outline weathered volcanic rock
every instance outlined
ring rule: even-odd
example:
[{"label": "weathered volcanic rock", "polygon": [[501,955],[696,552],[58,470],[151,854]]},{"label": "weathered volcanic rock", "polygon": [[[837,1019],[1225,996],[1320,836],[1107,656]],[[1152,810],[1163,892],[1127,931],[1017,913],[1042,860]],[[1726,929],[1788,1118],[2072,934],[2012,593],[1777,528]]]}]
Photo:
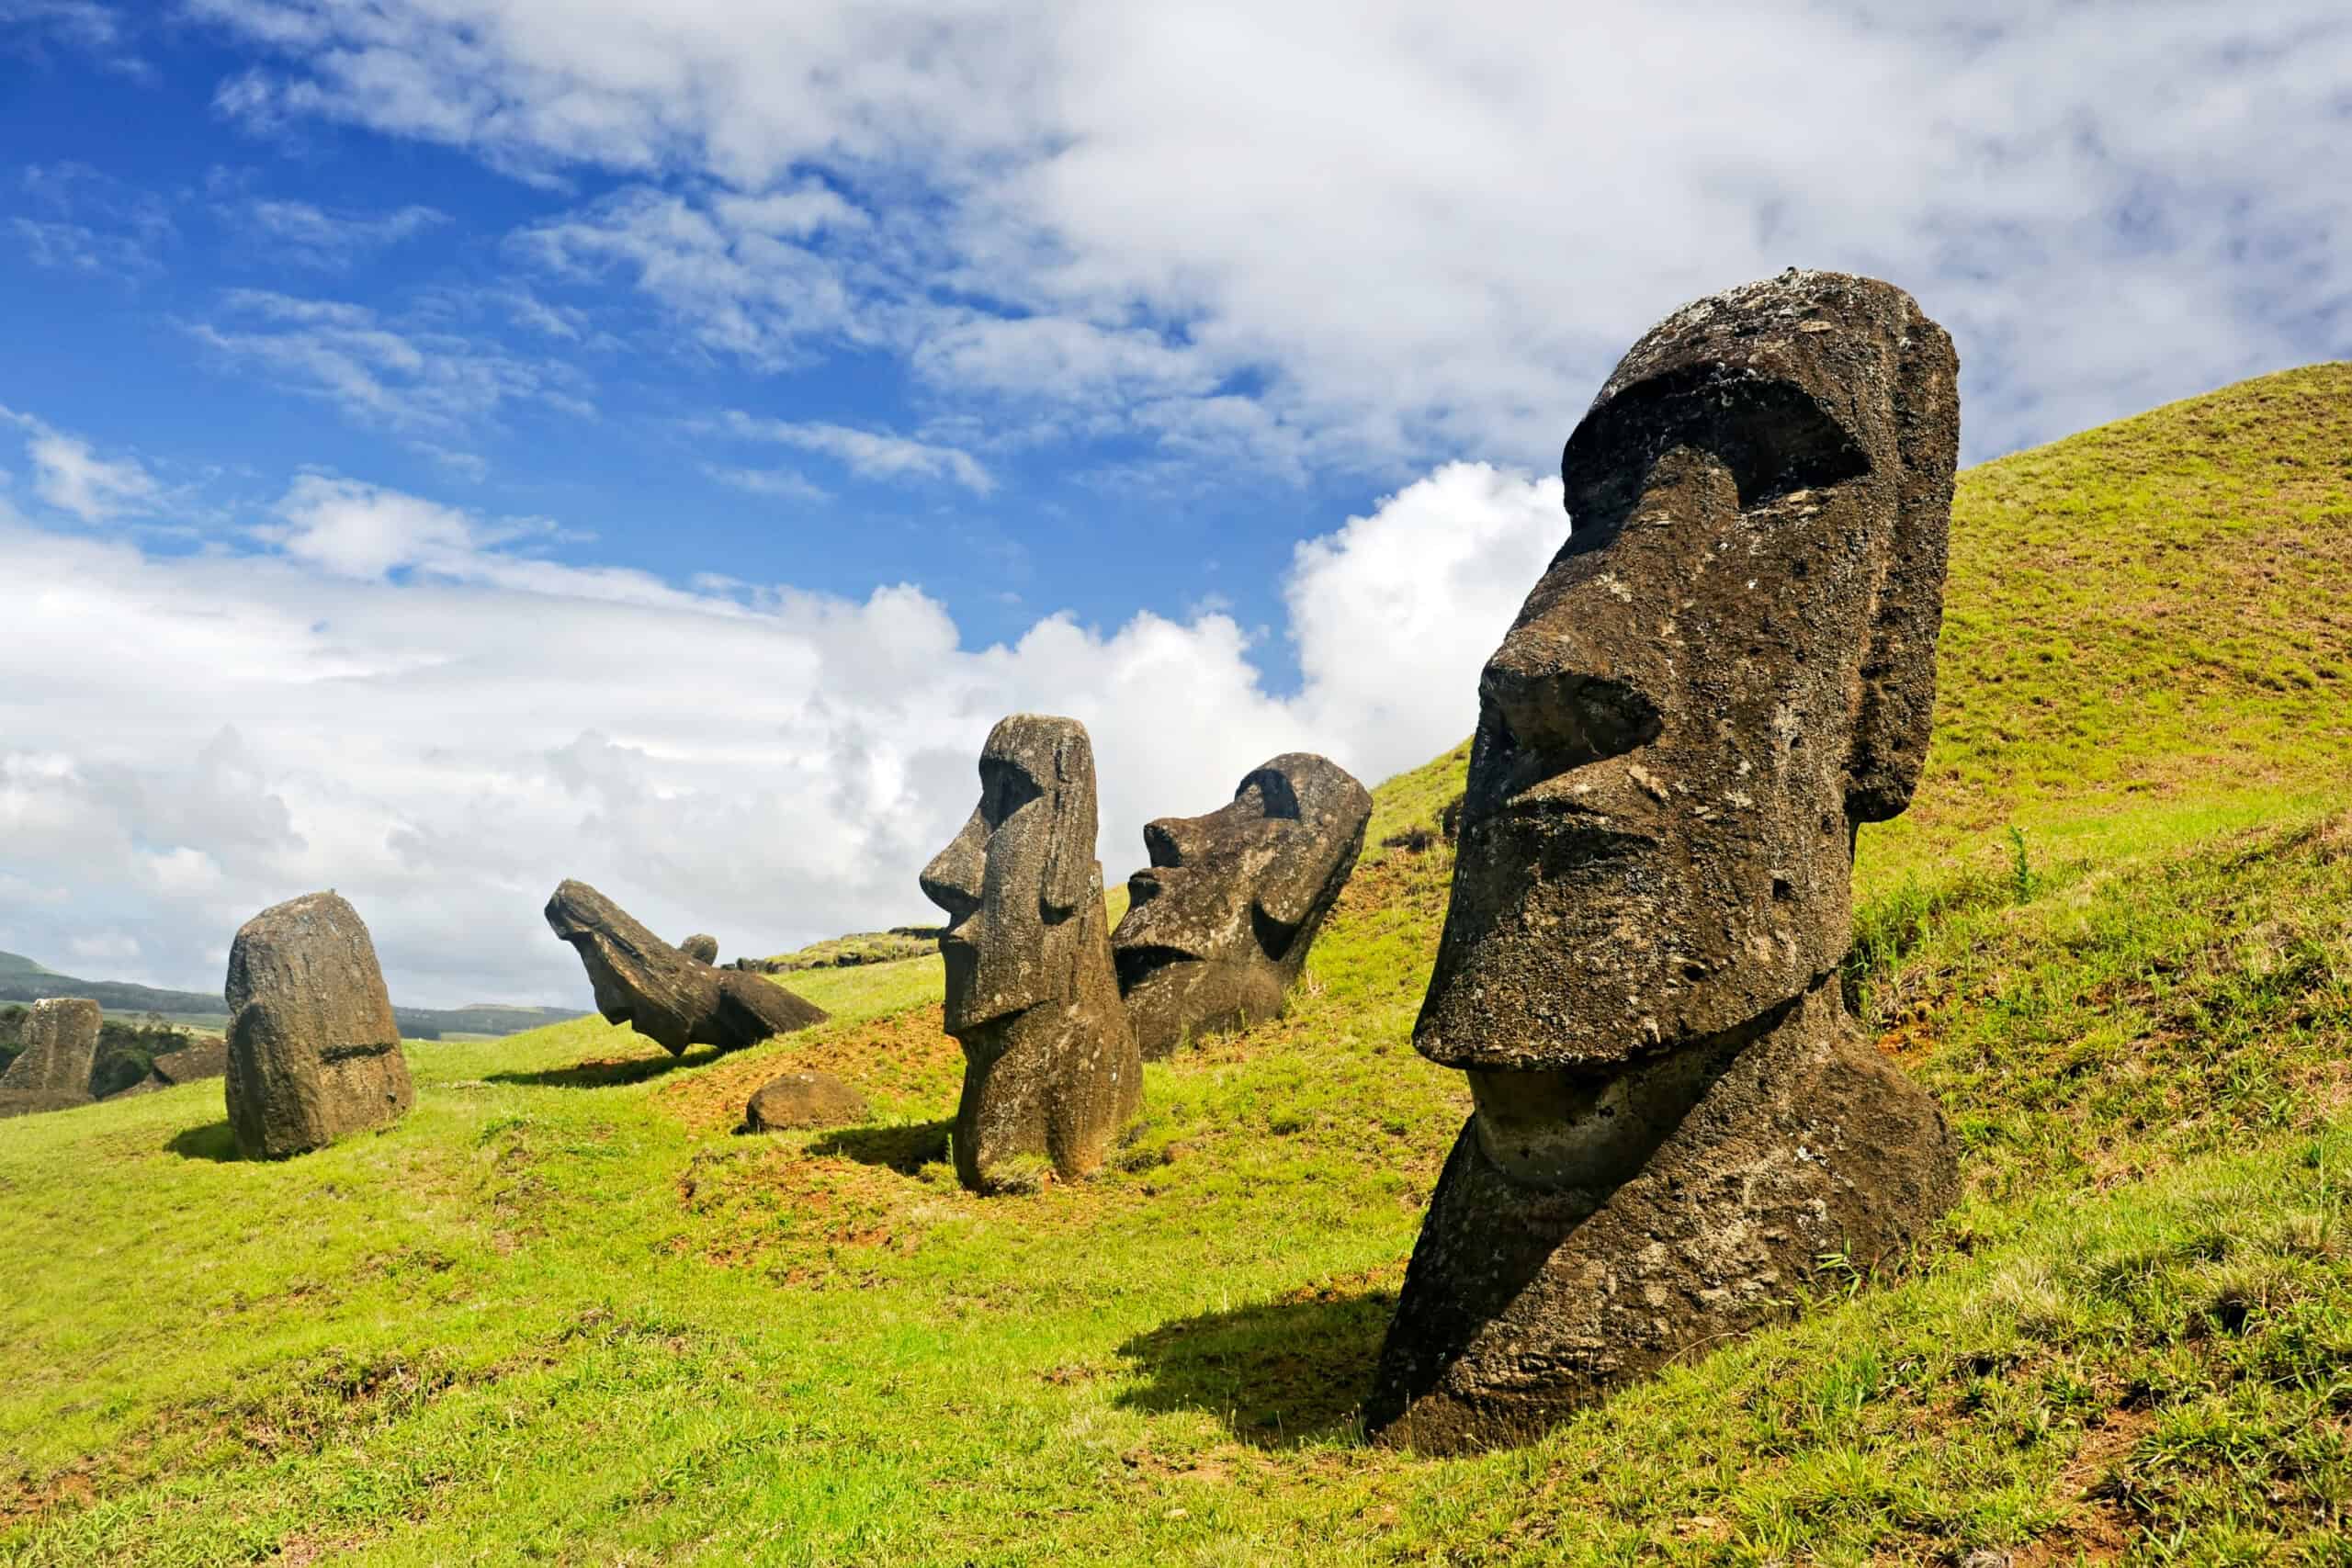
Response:
[{"label": "weathered volcanic rock", "polygon": [[686,938],[677,947],[681,954],[698,963],[716,965],[718,955],[718,944],[715,937],[706,933],[696,933]]},{"label": "weathered volcanic rock", "polygon": [[568,879],[559,886],[544,909],[552,931],[579,952],[603,1017],[609,1022],[625,1023],[677,1055],[698,1043],[729,1050],[820,1022],[828,1016],[820,1008],[758,976],[737,970],[719,970],[667,944],[589,885]]},{"label": "weathered volcanic rock", "polygon": [[32,1002],[24,1024],[23,1049],[0,1077],[0,1116],[36,1113],[91,1103],[90,1081],[103,1021],[99,1003],[85,998],[51,998]]},{"label": "weathered volcanic rock", "polygon": [[869,1107],[864,1094],[833,1075],[814,1071],[790,1071],[768,1082],[752,1096],[747,1105],[745,1125],[752,1133],[856,1125],[866,1120]]},{"label": "weathered volcanic rock", "polygon": [[241,927],[232,944],[224,990],[231,1015],[226,1044],[225,1099],[237,1145],[245,1158],[277,1158],[323,1147],[345,1135],[396,1119],[413,1105],[413,1092],[391,1007],[368,931],[350,904],[331,891],[304,896],[265,910]]},{"label": "weathered volcanic rock", "polygon": [[1321,756],[1290,752],[1270,760],[1243,777],[1230,804],[1204,817],[1155,819],[1143,831],[1150,864],[1129,878],[1130,908],[1111,937],[1122,995],[1145,1060],[1165,1059],[1189,1035],[1219,1032],[1280,1015],[1321,925],[1356,863],[1373,802],[1353,776]]},{"label": "weathered volcanic rock", "polygon": [[1849,945],[1854,833],[1906,806],[1928,745],[1958,419],[1951,340],[1898,288],[1838,274],[1793,272],[1686,306],[1645,336],[1619,366],[1566,445],[1562,468],[1574,529],[1484,671],[1449,913],[1415,1039],[1425,1056],[1467,1073],[1476,1108],[1434,1193],[1365,1413],[1378,1440],[1446,1451],[1521,1440],[1624,1382],[1785,1312],[1820,1254],[1836,1250],[1865,1265],[1905,1246],[1935,1222],[1958,1191],[1954,1147],[1934,1100],[1858,1040],[1834,979]]},{"label": "weathered volcanic rock", "polygon": [[922,892],[953,918],[939,940],[946,974],[945,1026],[964,1045],[967,1066],[953,1142],[959,1179],[977,1192],[1027,1183],[1030,1163],[1047,1159],[1062,1179],[1080,1179],[1098,1169],[1116,1132],[1140,1107],[1142,1066],[1112,968],[1100,867],[1092,856],[1097,829],[1095,771],[1086,730],[1073,719],[1014,714],[994,727],[980,756],[981,799],[964,829],[921,874]]},{"label": "weathered volcanic rock", "polygon": [[152,1066],[153,1076],[164,1085],[179,1085],[223,1076],[228,1069],[228,1046],[225,1039],[209,1040],[153,1058]]}]

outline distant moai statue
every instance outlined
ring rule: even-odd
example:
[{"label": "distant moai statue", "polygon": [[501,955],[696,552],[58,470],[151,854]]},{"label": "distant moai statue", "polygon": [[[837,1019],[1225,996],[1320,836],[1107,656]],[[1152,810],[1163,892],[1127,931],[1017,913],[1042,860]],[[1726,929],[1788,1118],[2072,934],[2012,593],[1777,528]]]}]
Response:
[{"label": "distant moai statue", "polygon": [[678,951],[685,957],[704,964],[717,965],[718,954],[718,943],[715,937],[707,933],[695,933],[684,939],[678,945]]},{"label": "distant moai statue", "polygon": [[1047,1158],[1061,1179],[1080,1179],[1098,1169],[1116,1132],[1140,1107],[1142,1066],[1113,971],[1100,867],[1094,857],[1097,825],[1095,766],[1084,727],[1072,719],[1023,714],[1008,716],[993,728],[979,757],[980,801],[963,829],[920,875],[923,894],[952,917],[938,941],[945,967],[944,1026],[963,1044],[967,1065],[954,1134],[954,1156],[963,1185],[984,1193],[1019,1181],[1022,1162]]},{"label": "distant moai statue", "polygon": [[567,878],[556,890],[543,910],[551,930],[579,953],[601,1015],[610,1023],[626,1023],[677,1055],[696,1043],[731,1050],[824,1021],[829,1015],[811,1002],[751,972],[715,969],[716,941],[704,935],[687,939],[691,948],[707,944],[708,957],[669,945],[589,884]]},{"label": "distant moai statue", "polygon": [[227,1035],[226,1108],[239,1150],[247,1159],[277,1158],[321,1148],[352,1133],[399,1118],[413,1104],[413,1091],[386,987],[368,930],[349,902],[330,891],[308,895],[268,908],[242,926],[232,943],[224,991],[231,1016]]},{"label": "distant moai statue", "polygon": [[33,1001],[24,1021],[21,1051],[0,1077],[0,1117],[67,1109],[91,1102],[90,1084],[102,1027],[102,1011],[96,1000],[51,997]]},{"label": "distant moai statue", "polygon": [[1566,446],[1562,468],[1573,531],[1484,671],[1450,909],[1415,1039],[1425,1056],[1466,1072],[1475,1105],[1434,1192],[1365,1411],[1378,1441],[1443,1452],[1521,1441],[1612,1388],[1784,1312],[1825,1253],[1871,1262],[1905,1247],[1956,1199],[1955,1148],[1935,1101],[1861,1039],[1844,1011],[1836,973],[1850,944],[1850,874],[1856,828],[1905,809],[1928,747],[1959,422],[1951,339],[1896,288],[1840,274],[1793,272],[1688,305],[1651,331],[1620,364]]},{"label": "distant moai statue", "polygon": [[1145,1060],[1165,1059],[1187,1036],[1228,1031],[1280,1015],[1319,929],[1356,864],[1373,805],[1368,791],[1342,768],[1317,754],[1288,753],[1269,760],[1243,777],[1230,804],[1202,817],[1156,818],[1144,830],[1149,865],[1129,877],[1130,906],[1112,935],[1113,954],[1124,1000]]}]

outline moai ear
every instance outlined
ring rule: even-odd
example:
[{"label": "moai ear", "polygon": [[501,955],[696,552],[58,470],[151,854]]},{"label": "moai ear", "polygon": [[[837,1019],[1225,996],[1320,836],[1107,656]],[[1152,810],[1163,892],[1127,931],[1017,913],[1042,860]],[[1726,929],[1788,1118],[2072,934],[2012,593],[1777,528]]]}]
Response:
[{"label": "moai ear", "polygon": [[1080,907],[1096,885],[1097,805],[1095,770],[1089,739],[1082,727],[1072,720],[1056,738],[1052,761],[1053,778],[1045,781],[1050,825],[1041,901],[1050,919],[1062,919]]},{"label": "moai ear", "polygon": [[1862,665],[1860,700],[1849,766],[1847,817],[1854,823],[1889,819],[1905,809],[1920,775],[1930,739],[1959,422],[1956,356],[1950,336],[1914,307],[1910,309],[1894,399],[1899,461],[1894,536],[1875,602]]}]

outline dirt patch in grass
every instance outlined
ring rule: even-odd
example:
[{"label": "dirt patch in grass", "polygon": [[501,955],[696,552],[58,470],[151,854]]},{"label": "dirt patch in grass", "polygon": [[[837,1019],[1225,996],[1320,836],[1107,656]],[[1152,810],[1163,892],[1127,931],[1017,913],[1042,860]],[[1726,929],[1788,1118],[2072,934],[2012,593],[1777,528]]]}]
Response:
[{"label": "dirt patch in grass", "polygon": [[726,1134],[742,1126],[747,1100],[760,1087],[787,1071],[824,1071],[881,1101],[936,1100],[951,1113],[964,1066],[960,1045],[944,1032],[942,1009],[933,1003],[875,1020],[810,1030],[718,1060],[707,1068],[663,1084],[655,1098],[658,1107],[698,1134]]}]

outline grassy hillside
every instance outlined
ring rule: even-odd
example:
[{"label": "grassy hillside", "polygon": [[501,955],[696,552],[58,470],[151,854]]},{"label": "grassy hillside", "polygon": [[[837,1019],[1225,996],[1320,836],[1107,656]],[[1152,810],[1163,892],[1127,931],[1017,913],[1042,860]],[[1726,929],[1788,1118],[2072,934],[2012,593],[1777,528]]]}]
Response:
[{"label": "grassy hillside", "polygon": [[[936,958],[793,975],[833,1021],[745,1054],[683,1059],[590,1019],[481,1043],[413,1045],[418,1108],[396,1127],[279,1167],[233,1163],[214,1085],[0,1126],[0,1563],[363,1562],[1137,1563],[1746,1562],[2157,1561],[2344,1563],[2352,1472],[2352,743],[2346,731],[2352,374],[2341,366],[2256,382],[1966,475],[1956,535],[1942,729],[1916,818],[1866,836],[1862,916],[1847,986],[1872,1037],[1939,1094],[1965,1146],[1966,1199],[1933,1244],[1873,1281],[1826,1259],[1806,1314],[1629,1392],[1521,1452],[1435,1462],[1364,1449],[1351,1425],[1430,1185],[1468,1101],[1408,1043],[1452,867],[1442,840],[1408,848],[1459,785],[1459,751],[1381,787],[1369,852],[1312,958],[1291,1017],[1148,1070],[1146,1113],[1102,1179],[981,1201],[957,1190],[944,1159],[962,1059],[938,1028]],[[841,1071],[874,1098],[868,1127],[757,1139],[731,1133],[750,1089],[792,1065]]]}]

